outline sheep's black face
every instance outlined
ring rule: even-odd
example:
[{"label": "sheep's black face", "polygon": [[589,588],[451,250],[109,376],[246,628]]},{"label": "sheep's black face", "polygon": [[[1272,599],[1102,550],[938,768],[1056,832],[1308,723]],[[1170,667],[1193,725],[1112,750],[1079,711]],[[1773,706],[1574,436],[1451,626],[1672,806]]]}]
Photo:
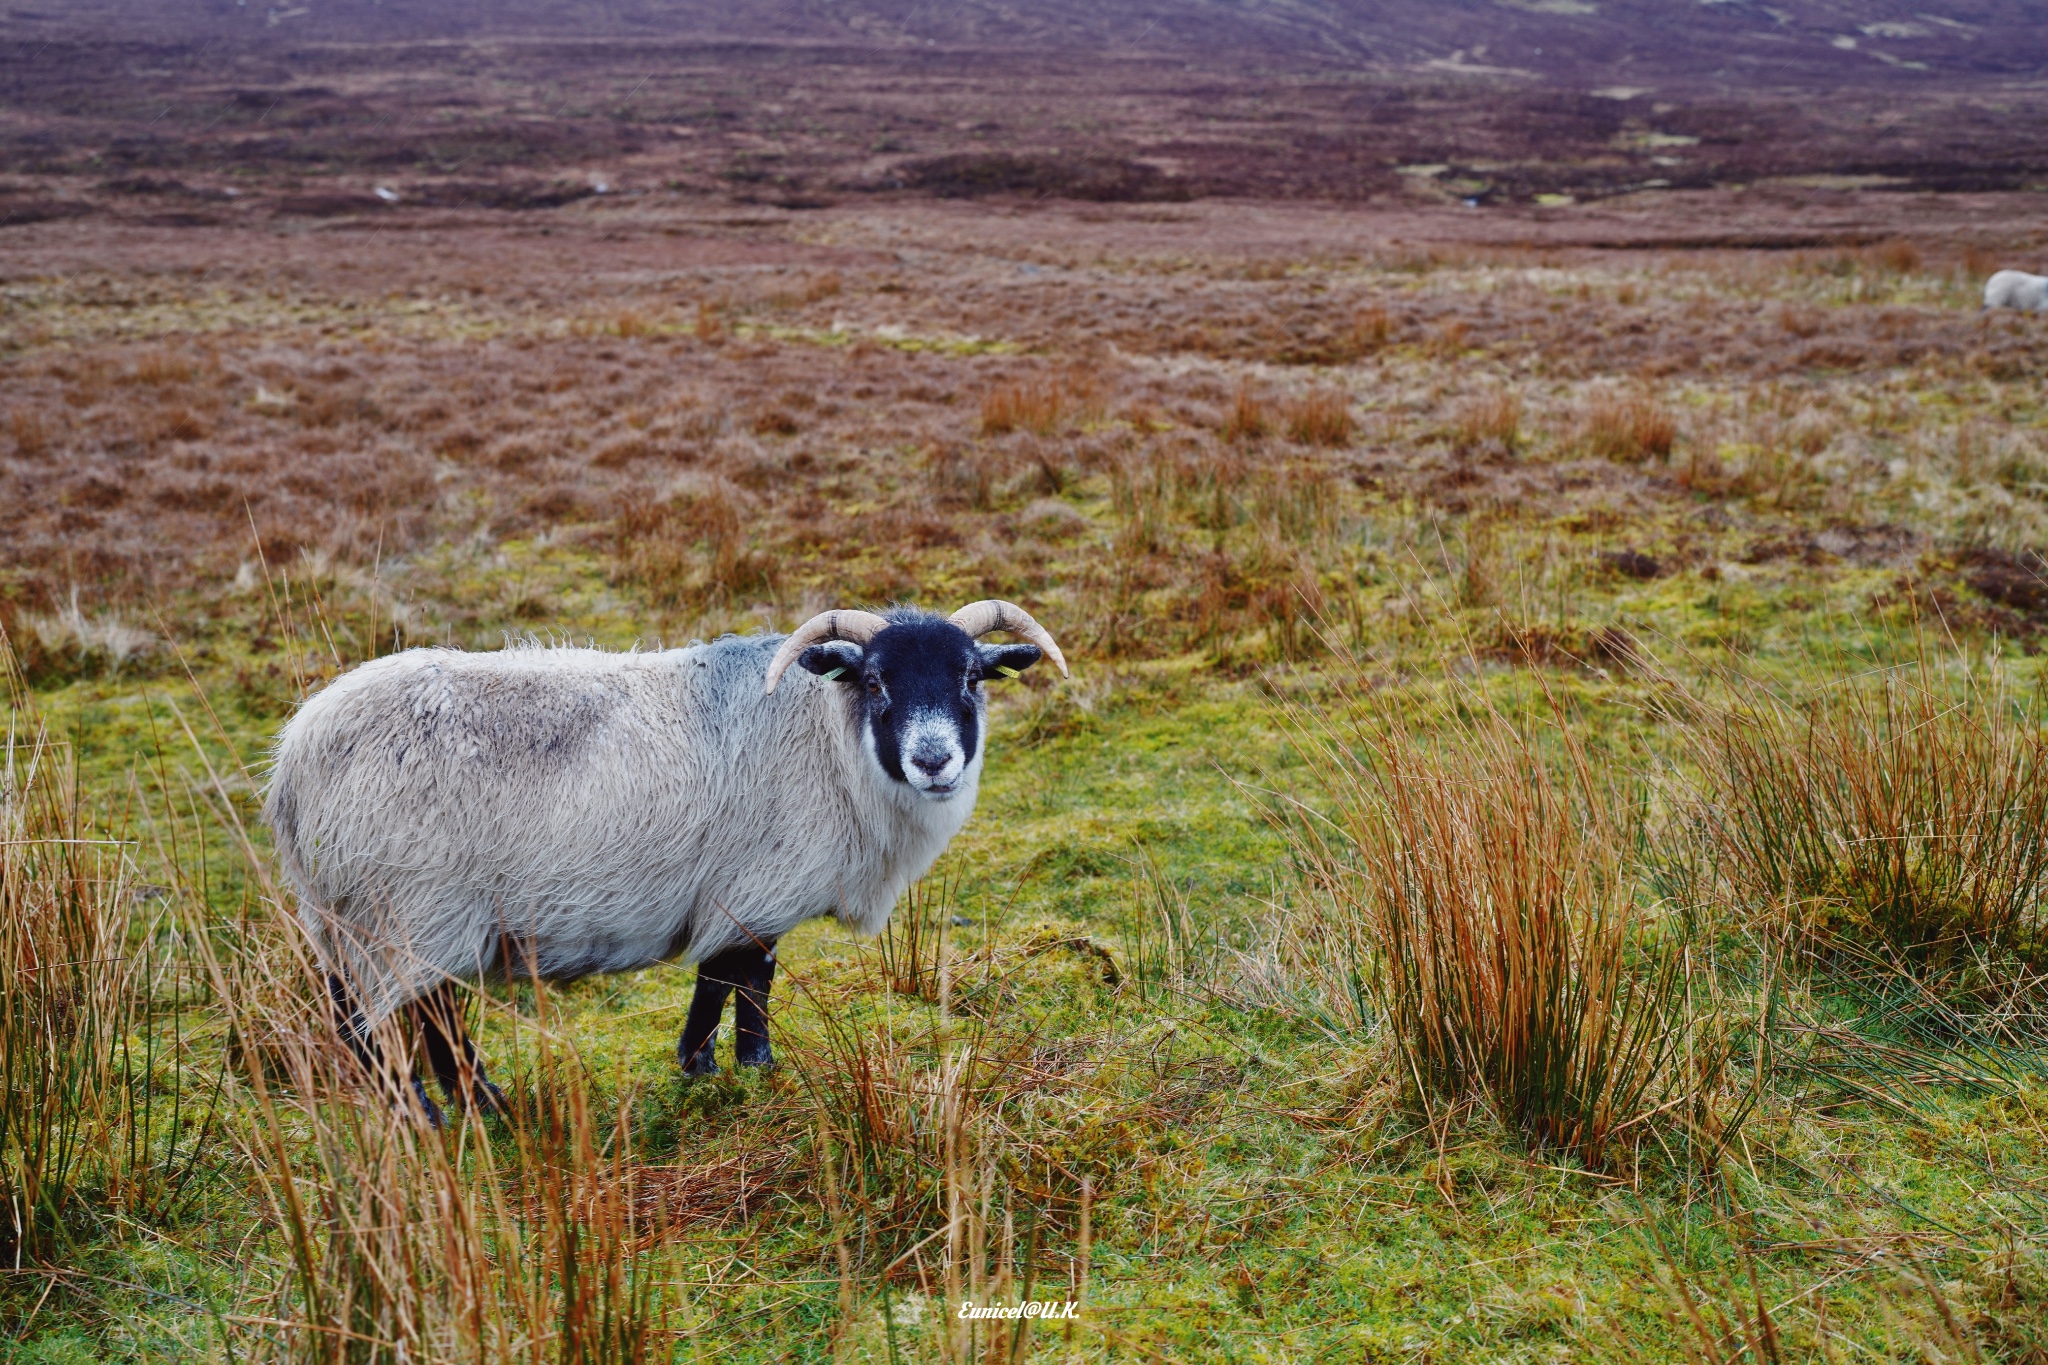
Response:
[{"label": "sheep's black face", "polygon": [[981,645],[956,626],[941,618],[904,614],[864,646],[842,640],[810,648],[800,658],[802,668],[857,690],[864,746],[886,774],[931,800],[947,800],[962,791],[963,779],[979,754],[985,715],[984,682],[990,678],[1013,677],[1039,660],[1042,651],[1031,645]]}]

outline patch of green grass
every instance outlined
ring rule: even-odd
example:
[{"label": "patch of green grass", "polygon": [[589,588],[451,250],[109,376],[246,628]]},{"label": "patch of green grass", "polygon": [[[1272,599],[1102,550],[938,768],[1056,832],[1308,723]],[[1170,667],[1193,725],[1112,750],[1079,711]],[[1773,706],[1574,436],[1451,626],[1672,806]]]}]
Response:
[{"label": "patch of green grass", "polygon": [[[1427,740],[1485,698],[1512,718],[1563,714],[1595,762],[1649,779],[1687,761],[1670,704],[1674,677],[1700,687],[1735,642],[1761,676],[1811,684],[1899,656],[1864,606],[1884,575],[1777,565],[1740,581],[1686,572],[1643,585],[1579,572],[1598,542],[1523,528],[1505,536],[1498,603],[1461,606],[1451,576],[1391,557],[1359,582],[1365,627],[1298,669],[1227,667],[1201,654],[1137,663],[1081,655],[1066,694],[1038,679],[999,701],[980,811],[947,856],[949,1000],[890,992],[875,950],[820,922],[786,939],[775,1014],[781,1070],[685,1082],[672,1055],[693,978],[661,967],[552,990],[548,1004],[588,1078],[593,1109],[631,1102],[636,1164],[709,1175],[703,1205],[654,1248],[668,1351],[738,1361],[891,1357],[881,1270],[905,1239],[884,1196],[922,1179],[928,1202],[899,1216],[940,1226],[944,1170],[913,1154],[861,1177],[840,1166],[847,1209],[836,1226],[823,1197],[817,1093],[837,1094],[851,1029],[910,1077],[929,1077],[962,1048],[1012,1059],[976,1103],[1013,1211],[1041,1219],[1041,1297],[1065,1298],[1079,1260],[1078,1176],[1091,1178],[1088,1310],[1075,1325],[1038,1328],[1033,1359],[1680,1359],[1690,1338],[1665,1287],[1674,1269],[1724,1298],[1741,1248],[1791,1359],[1863,1354],[1892,1359],[1944,1338],[1919,1262],[1976,1340],[2022,1343],[2043,1315],[2043,1073],[2017,1063],[1995,1086],[1966,1083],[1908,1054],[1858,1051],[1855,1010],[1819,984],[1790,986],[1778,1044],[1739,1059],[1763,1075],[1765,1097],[1711,1181],[1654,1160],[1628,1171],[1587,1170],[1472,1105],[1431,1125],[1408,1099],[1395,1054],[1372,1023],[1346,1025],[1292,973],[1274,938],[1286,916],[1312,912],[1268,807],[1285,797],[1324,802],[1322,777],[1289,740],[1288,705],[1351,707]],[[251,826],[262,750],[291,697],[290,667],[254,594],[214,612],[183,641],[204,697],[176,675],[79,679],[36,700],[74,752],[86,799],[131,812],[146,877],[180,828],[183,882],[225,942],[254,887],[228,809]],[[11,1360],[248,1358],[277,1344],[288,1266],[283,1234],[256,1193],[264,1159],[244,1090],[188,1214],[161,1225],[108,1210],[80,1220],[60,1273],[0,1277]],[[519,544],[420,565],[422,638],[489,646],[499,630],[542,626],[620,646],[636,637],[634,611],[585,550]],[[1487,650],[1499,620],[1624,624],[1659,662],[1634,667],[1520,666]],[[936,1360],[949,1311],[934,1249],[894,1270],[886,1290],[898,1357]],[[515,1094],[534,1084],[532,988],[499,989],[478,1037]],[[195,989],[174,1002],[191,1045],[182,1092],[192,1104],[228,1042],[219,1009]],[[1767,956],[1733,927],[1699,947],[1726,957],[1737,1005],[1759,1005]],[[1181,905],[1189,952],[1142,973],[1161,891]],[[380,640],[365,591],[346,629]],[[513,610],[538,593],[551,605],[540,619]],[[2033,659],[2013,659],[2016,685],[2038,676]],[[469,1140],[509,1142],[488,1125]]]},{"label": "patch of green grass", "polygon": [[910,353],[926,352],[955,357],[1013,354],[1021,349],[1013,342],[975,336],[915,335],[885,326],[870,330],[822,329],[771,324],[740,323],[734,327],[734,334],[743,338],[762,337],[826,347],[844,347],[860,344],[878,345]]}]

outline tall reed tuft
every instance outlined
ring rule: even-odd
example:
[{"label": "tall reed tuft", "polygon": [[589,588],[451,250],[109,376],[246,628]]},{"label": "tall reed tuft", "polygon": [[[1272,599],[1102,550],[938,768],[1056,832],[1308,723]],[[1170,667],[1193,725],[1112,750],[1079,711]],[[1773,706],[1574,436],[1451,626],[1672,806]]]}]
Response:
[{"label": "tall reed tuft", "polygon": [[1283,409],[1284,422],[1289,439],[1300,445],[1342,447],[1350,444],[1355,428],[1349,409],[1348,396],[1341,391],[1324,388],[1313,390],[1288,402]]},{"label": "tall reed tuft", "polygon": [[1624,463],[1636,464],[1655,459],[1668,459],[1677,443],[1679,432],[1675,416],[1647,392],[1601,395],[1590,404],[1584,416],[1584,439],[1587,450],[1597,457]]},{"label": "tall reed tuft", "polygon": [[1917,666],[1887,672],[1872,685],[1848,684],[1797,702],[1753,684],[1740,689],[1737,705],[1711,712],[1690,731],[1700,782],[1698,812],[1720,885],[1746,913],[1782,920],[1827,939],[1852,940],[1923,967],[1941,967],[1979,948],[2036,950],[2048,880],[2048,749],[1997,676],[1952,682],[1925,656]]},{"label": "tall reed tuft", "polygon": [[1262,439],[1270,432],[1274,424],[1272,411],[1266,400],[1251,386],[1247,385],[1240,388],[1220,430],[1224,440],[1232,442],[1250,442]]},{"label": "tall reed tuft", "polygon": [[283,1326],[281,1358],[324,1364],[523,1359],[589,1365],[651,1360],[664,1334],[665,1301],[656,1289],[657,1263],[668,1225],[661,1184],[638,1162],[627,1096],[605,1105],[571,1048],[551,1031],[545,992],[526,1049],[530,1065],[511,1087],[515,1112],[504,1121],[459,1121],[449,1132],[431,1130],[399,1110],[324,1033],[322,1011],[289,985],[252,1009],[240,1009],[240,1027],[262,1029],[272,1042],[263,1065],[249,1067],[247,1154],[290,1255],[292,1275],[265,1317]]},{"label": "tall reed tuft", "polygon": [[1323,811],[1290,821],[1291,841],[1312,893],[1297,921],[1298,951],[1324,976],[1326,998],[1384,1020],[1423,1106],[1480,1100],[1536,1141],[1575,1153],[1591,1166],[1605,1165],[1649,1136],[1646,1125],[1684,1085],[1679,954],[1643,945],[1623,807],[1593,782],[1585,757],[1568,738],[1560,768],[1499,716],[1488,716],[1433,749],[1391,731],[1350,730],[1331,718],[1302,716],[1297,732],[1318,783]]},{"label": "tall reed tuft", "polygon": [[1203,974],[1215,949],[1200,942],[1196,922],[1183,887],[1166,873],[1152,849],[1140,842],[1130,863],[1136,875],[1131,883],[1132,903],[1124,944],[1126,978],[1141,1001],[1166,1000]]},{"label": "tall reed tuft", "polygon": [[1073,396],[1055,379],[1034,380],[1026,379],[993,388],[984,395],[981,406],[981,431],[986,435],[999,435],[1019,430],[1030,431],[1043,436],[1054,435],[1070,415],[1075,405]]},{"label": "tall reed tuft", "polygon": [[891,990],[899,994],[943,1004],[948,992],[948,965],[947,926],[956,914],[959,891],[958,880],[942,875],[923,879],[909,887],[899,910],[894,914],[876,944],[882,970]]},{"label": "tall reed tuft", "polygon": [[[496,1059],[513,1111],[503,1118],[457,1117],[447,1131],[430,1129],[340,1044],[330,1024],[323,975],[259,866],[250,878],[259,888],[234,936],[193,936],[223,1012],[237,1039],[236,1138],[291,1270],[255,1318],[270,1329],[251,1340],[258,1358],[336,1365],[515,1360],[580,1365],[649,1360],[660,1345],[667,1302],[657,1290],[657,1269],[670,1221],[661,1181],[640,1162],[631,1120],[633,1095],[605,1097],[556,1023],[546,987],[535,985],[531,1018],[477,993],[471,1011],[499,1012],[513,1036],[511,1058]],[[396,1022],[385,1025],[384,1045],[404,1056],[412,1042]]]},{"label": "tall reed tuft", "polygon": [[[942,1297],[948,1309],[919,1333],[944,1363],[1028,1359],[1033,1324],[1026,1318],[961,1319],[955,1307],[965,1302],[986,1308],[1042,1298],[1073,1299],[1085,1296],[1093,1176],[1076,1174],[1074,1152],[1049,1162],[1019,1141],[1001,1110],[1032,1073],[1029,1042],[995,1047],[985,1032],[949,1042],[934,1031],[905,1045],[885,1020],[858,1020],[827,1010],[824,1045],[815,1055],[795,1054],[798,1077],[814,1109],[823,1196],[840,1273],[841,1340],[857,1310],[855,1282],[878,1282],[886,1321],[892,1280],[912,1278],[927,1297]],[[1051,1245],[1077,1233],[1078,1244],[1059,1256]],[[895,1359],[896,1327],[890,1323],[889,1351]]]},{"label": "tall reed tuft", "polygon": [[0,1256],[9,1267],[49,1257],[65,1242],[65,1217],[84,1183],[106,1177],[117,1149],[123,1092],[120,1048],[130,1031],[136,991],[128,941],[134,902],[123,859],[82,812],[62,754],[39,727],[22,734],[14,725],[34,722],[26,711],[13,711],[0,753]]},{"label": "tall reed tuft", "polygon": [[1520,395],[1511,389],[1496,388],[1468,398],[1452,413],[1449,434],[1453,449],[1462,454],[1485,452],[1504,457],[1513,457],[1523,442],[1524,409]]}]

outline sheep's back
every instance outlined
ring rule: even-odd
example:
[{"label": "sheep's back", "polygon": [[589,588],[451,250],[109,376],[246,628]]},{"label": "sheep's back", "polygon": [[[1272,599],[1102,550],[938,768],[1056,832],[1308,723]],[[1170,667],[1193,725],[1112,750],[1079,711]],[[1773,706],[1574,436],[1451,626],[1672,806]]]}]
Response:
[{"label": "sheep's back", "polygon": [[687,650],[635,655],[583,650],[411,651],[362,666],[308,701],[279,738],[267,814],[317,940],[341,957],[381,956],[387,976],[394,945],[410,965],[396,976],[467,974],[494,966],[560,977],[627,967],[679,954],[700,955],[708,938],[745,935],[732,924],[706,924],[706,912],[792,922],[831,908],[798,903],[822,878],[814,792],[787,779],[834,761],[812,687],[764,698],[759,684],[773,640],[729,640]]},{"label": "sheep's back", "polygon": [[2005,270],[1994,273],[1985,284],[1984,303],[1986,307],[2001,307],[2032,311],[2048,311],[2048,276],[2040,276],[2017,270]]}]

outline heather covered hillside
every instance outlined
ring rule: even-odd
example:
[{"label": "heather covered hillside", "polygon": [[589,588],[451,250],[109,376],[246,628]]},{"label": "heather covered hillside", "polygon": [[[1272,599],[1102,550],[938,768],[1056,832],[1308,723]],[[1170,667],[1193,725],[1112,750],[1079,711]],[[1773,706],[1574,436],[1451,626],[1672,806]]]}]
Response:
[{"label": "heather covered hillside", "polygon": [[[1980,307],[1991,270],[2048,270],[2037,6],[1681,5],[711,7],[322,5],[14,8],[0,27],[0,649],[9,704],[0,822],[0,1360],[646,1360],[2041,1361],[2046,1340],[2048,705],[2048,317]],[[692,969],[483,985],[460,996],[509,1112],[402,1123],[339,1042],[258,810],[272,739],[298,702],[358,663],[424,643],[491,651],[519,639],[640,649],[794,626],[824,608],[1023,603],[1073,664],[996,685],[979,812],[874,942],[820,920],[784,939],[769,1020],[779,1065],[686,1078],[675,1061]],[[1055,1318],[961,1318],[961,1304],[1055,1303]]]}]

